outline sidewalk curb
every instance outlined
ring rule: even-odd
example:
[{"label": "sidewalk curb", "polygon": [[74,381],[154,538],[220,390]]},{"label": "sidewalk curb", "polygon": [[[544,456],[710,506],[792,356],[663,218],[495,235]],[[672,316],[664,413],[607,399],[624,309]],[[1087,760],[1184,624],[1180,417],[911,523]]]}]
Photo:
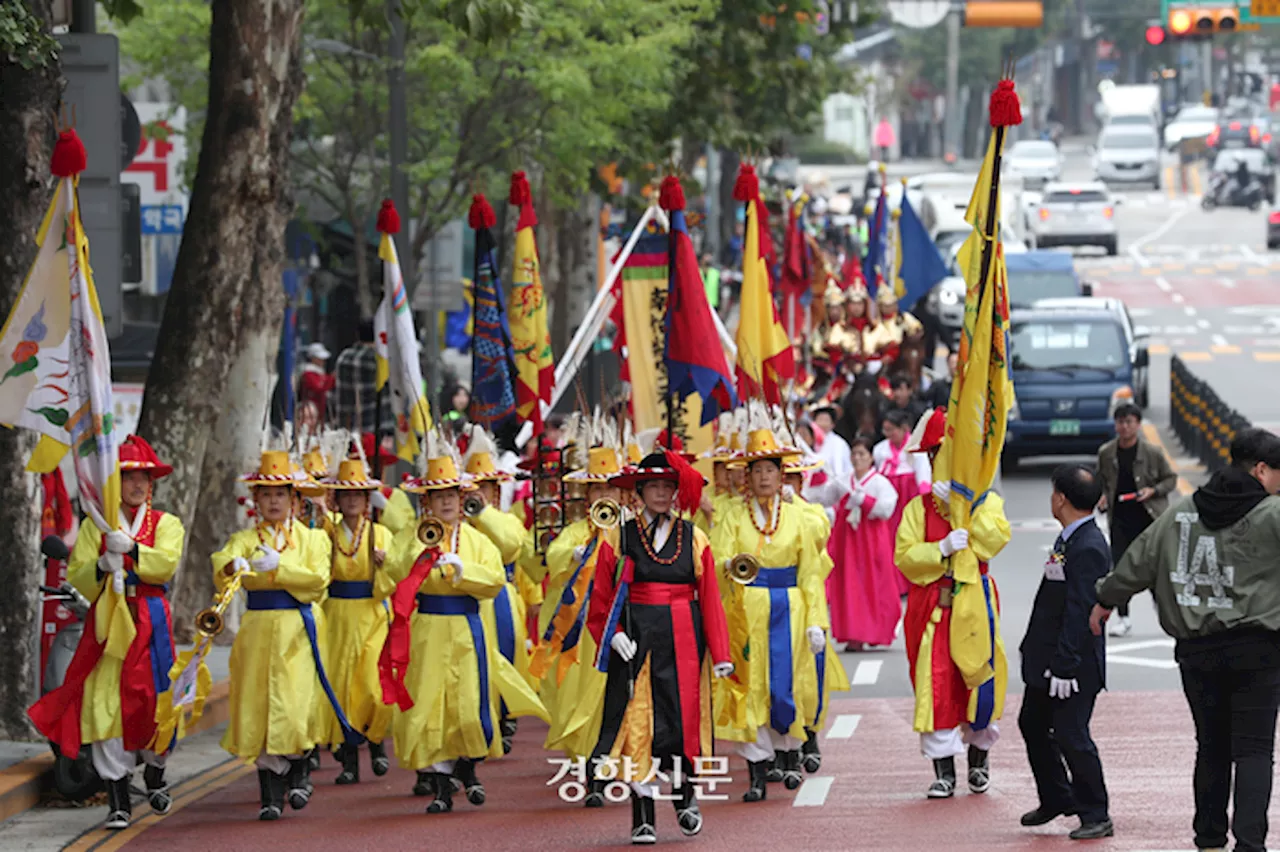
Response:
[{"label": "sidewalk curb", "polygon": [[[43,793],[53,788],[53,771],[54,759],[52,753],[46,753],[19,763],[0,771],[0,823],[37,805]],[[229,681],[224,680],[213,684],[200,720],[186,731],[185,735],[190,736],[204,732],[226,723],[229,719]]]},{"label": "sidewalk curb", "polygon": [[1176,488],[1180,495],[1186,496],[1194,493],[1194,487],[1184,474],[1190,473],[1194,475],[1195,471],[1186,469],[1177,462],[1169,451],[1157,426],[1153,423],[1144,421],[1142,425],[1143,436],[1149,442],[1157,447],[1165,457],[1171,468],[1178,476]]}]

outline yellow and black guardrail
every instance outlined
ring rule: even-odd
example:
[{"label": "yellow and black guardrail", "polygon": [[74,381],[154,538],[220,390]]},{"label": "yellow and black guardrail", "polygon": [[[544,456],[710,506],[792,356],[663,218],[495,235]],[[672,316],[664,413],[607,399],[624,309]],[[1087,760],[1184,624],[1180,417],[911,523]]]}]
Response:
[{"label": "yellow and black guardrail", "polygon": [[1237,433],[1251,426],[1250,422],[1241,414],[1226,404],[1208,384],[1194,375],[1176,354],[1171,361],[1171,428],[1187,452],[1200,460],[1211,473],[1228,465],[1230,458],[1230,444]]}]

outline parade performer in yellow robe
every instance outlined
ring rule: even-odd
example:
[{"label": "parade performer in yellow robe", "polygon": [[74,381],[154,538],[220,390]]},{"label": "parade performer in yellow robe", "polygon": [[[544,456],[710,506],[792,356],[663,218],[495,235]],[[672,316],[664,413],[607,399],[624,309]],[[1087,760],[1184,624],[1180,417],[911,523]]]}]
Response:
[{"label": "parade performer in yellow robe", "polygon": [[[845,670],[832,644],[828,628],[825,647],[815,654],[814,665],[802,668],[797,679],[796,689],[807,706],[817,708],[812,716],[805,719],[806,739],[801,748],[801,763],[805,771],[812,774],[821,768],[821,755],[817,735],[825,726],[832,691],[847,691],[850,687]],[[804,490],[806,476],[821,471],[825,463],[815,456],[793,456],[784,461],[783,476],[783,499],[801,510],[807,527],[806,538],[817,553],[823,567],[822,578],[823,611],[829,612],[826,595],[826,581],[834,568],[834,562],[826,550],[831,534],[831,522],[824,507],[800,496]]]},{"label": "parade performer in yellow robe", "polygon": [[[968,749],[968,781],[971,792],[984,793],[990,786],[989,752],[997,740],[1007,684],[1007,664],[999,628],[1000,602],[994,579],[988,574],[988,562],[1008,544],[1011,534],[1001,497],[992,491],[977,497],[968,530],[952,528],[948,518],[949,483],[935,482],[932,494],[917,496],[908,503],[896,536],[895,562],[911,584],[903,627],[915,697],[914,730],[920,734],[922,753],[934,762],[935,778],[928,791],[929,798],[948,798],[954,794],[956,783],[955,757]],[[949,573],[950,557],[963,549],[971,549],[978,560],[982,586],[966,586],[961,593],[984,595],[993,652],[994,677],[975,689],[969,689],[953,659],[952,602],[958,586]],[[928,453],[931,463],[942,447],[946,426],[946,410],[940,407],[923,418],[907,449]]]},{"label": "parade performer in yellow robe", "polygon": [[[388,529],[393,536],[416,522],[416,512],[407,494],[399,489],[390,486],[385,483],[370,498],[371,505],[379,512],[379,523]],[[375,441],[373,433],[362,433],[360,438],[363,457],[370,466],[375,462]],[[376,449],[380,457],[384,481],[388,470],[398,463],[399,459],[394,452],[380,446]]]},{"label": "parade performer in yellow robe", "polygon": [[224,547],[210,557],[218,594],[232,594],[237,587],[247,590],[247,606],[230,655],[230,720],[221,744],[228,752],[258,767],[261,802],[260,820],[277,820],[282,815],[286,792],[292,809],[305,808],[310,796],[305,754],[316,745],[312,709],[317,688],[331,694],[321,659],[318,631],[312,604],[322,599],[330,578],[331,546],[324,530],[310,530],[292,517],[294,490],[304,480],[293,468],[286,452],[271,450],[262,454],[258,470],[240,478],[252,488],[258,524],[233,534]]},{"label": "parade performer in yellow robe", "polygon": [[[167,813],[173,801],[164,778],[165,762],[174,742],[156,742],[156,697],[170,690],[169,671],[175,660],[167,588],[183,551],[184,529],[178,517],[151,508],[152,482],[172,472],[143,438],[130,435],[120,447],[122,529],[104,535],[94,523],[82,522],[67,567],[67,580],[94,605],[85,621],[86,626],[61,686],[43,697],[27,711],[37,729],[65,755],[74,760],[84,743],[91,744],[93,767],[106,784],[108,797],[107,829],[126,829],[131,817],[129,784],[139,756],[143,762],[148,801],[155,813]],[[94,629],[97,599],[109,581],[123,590],[136,632],[123,660],[106,653],[107,637],[99,641]]]},{"label": "parade performer in yellow robe", "polygon": [[[544,689],[558,697],[544,748],[562,751],[573,760],[589,756],[598,739],[603,708],[606,676],[594,667],[598,649],[594,638],[585,626],[591,600],[595,570],[603,546],[609,541],[616,550],[617,540],[616,528],[598,528],[588,511],[588,517],[563,529],[548,549],[549,591],[546,600],[554,603],[533,662],[533,672],[543,677]],[[620,472],[619,453],[613,446],[591,447],[586,469],[566,474],[565,481],[585,484],[587,505],[599,508],[602,500],[619,501],[619,491],[609,480]],[[602,807],[604,783],[591,781],[584,799],[585,807]]]},{"label": "parade performer in yellow robe", "polygon": [[[716,736],[740,744],[739,750],[750,766],[750,786],[743,800],[753,802],[765,799],[769,760],[775,759],[787,788],[794,790],[801,784],[800,747],[807,740],[806,723],[817,715],[816,701],[804,698],[802,671],[815,669],[815,655],[826,650],[828,619],[824,586],[826,568],[813,540],[808,512],[782,498],[782,462],[797,450],[780,445],[771,428],[756,426],[749,433],[746,447],[740,459],[746,466],[752,497],[735,505],[713,531],[712,544],[723,579],[731,642],[746,694],[722,684],[716,702],[722,709],[717,720]],[[738,555],[752,556],[760,568],[750,585],[731,582],[727,566]],[[768,424],[767,412],[758,419]]]},{"label": "parade performer in yellow robe", "polygon": [[[325,525],[332,547],[331,578],[323,606],[327,644],[325,662],[330,681],[350,725],[368,739],[373,773],[380,777],[390,769],[383,742],[394,712],[382,700],[378,661],[388,631],[389,607],[386,601],[396,585],[384,567],[392,536],[389,530],[369,518],[370,495],[382,487],[380,482],[371,478],[360,459],[340,460],[335,475],[319,482],[332,496],[330,502],[338,509],[340,520]],[[359,782],[359,748],[345,743],[345,734],[335,714],[326,702],[321,743],[334,750],[343,766],[334,783],[345,786]]]},{"label": "parade performer in yellow robe", "polygon": [[701,454],[700,458],[712,462],[712,481],[704,491],[699,509],[694,518],[695,524],[709,536],[717,515],[723,515],[726,507],[738,494],[734,493],[730,481],[729,463],[735,453],[733,438],[737,437],[738,429],[735,425],[735,412],[725,412],[719,417],[715,442],[713,446]]},{"label": "parade performer in yellow robe", "polygon": [[[497,547],[504,567],[506,583],[494,599],[481,601],[481,615],[490,634],[495,636],[499,653],[534,687],[536,682],[529,675],[528,633],[524,600],[517,582],[518,564],[528,534],[520,518],[501,510],[500,483],[511,479],[510,475],[498,470],[494,461],[496,449],[491,438],[480,427],[472,427],[463,466],[470,485],[467,495],[468,504],[474,511],[466,513],[468,523],[481,532]],[[517,727],[516,720],[507,715],[505,703],[501,707],[500,728],[504,753],[509,753]]]},{"label": "parade performer in yellow robe", "polygon": [[497,650],[496,642],[480,618],[480,600],[495,598],[506,585],[500,552],[486,536],[463,521],[460,492],[463,480],[454,457],[438,435],[430,433],[426,474],[400,486],[410,493],[423,494],[425,516],[418,526],[406,528],[394,539],[386,568],[398,583],[392,597],[392,624],[379,662],[384,702],[398,706],[393,723],[394,744],[399,764],[418,773],[414,794],[433,797],[426,810],[430,814],[451,812],[455,778],[462,784],[469,802],[483,805],[486,794],[475,773],[478,761],[504,755],[498,728],[498,701],[505,700],[512,715],[547,715],[536,695]]},{"label": "parade performer in yellow robe", "polygon": [[[321,447],[313,447],[301,456],[301,460],[293,460],[293,469],[300,479],[293,495],[294,517],[310,531],[330,535],[339,518],[335,506],[331,505],[331,495],[319,482],[329,474],[330,458]],[[321,764],[319,744],[326,743],[329,719],[333,714],[323,690],[314,690],[311,716],[312,734],[318,745],[307,753],[307,788],[311,789],[310,772],[320,769]],[[328,633],[324,606],[328,595],[327,588],[312,608],[321,658],[326,671],[331,670]]]}]

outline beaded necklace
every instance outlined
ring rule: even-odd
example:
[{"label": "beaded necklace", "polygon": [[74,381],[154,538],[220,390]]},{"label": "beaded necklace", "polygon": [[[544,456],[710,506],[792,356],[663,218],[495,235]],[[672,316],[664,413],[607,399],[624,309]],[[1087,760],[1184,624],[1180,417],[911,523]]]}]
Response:
[{"label": "beaded necklace", "polygon": [[354,534],[352,537],[352,545],[350,551],[343,546],[343,537],[342,530],[345,525],[345,521],[334,529],[334,541],[340,553],[349,558],[354,558],[360,546],[361,541],[366,525],[366,517],[361,515]]},{"label": "beaded necklace", "polygon": [[[293,521],[291,516],[285,522],[278,524],[265,521],[258,523],[255,528],[260,544],[265,546],[269,543],[264,535],[264,531],[270,531],[270,545],[277,553],[282,553],[293,545],[292,529]],[[280,538],[282,532],[284,539],[283,546],[280,546]]]},{"label": "beaded necklace", "polygon": [[[136,510],[133,521],[125,530],[135,542],[145,538],[149,535],[154,526],[152,515],[151,495],[149,491],[145,504]],[[142,519],[138,519],[138,512],[142,515]]]},{"label": "beaded necklace", "polygon": [[[660,558],[654,550],[650,537],[645,535],[643,528],[638,537],[646,554],[650,560],[661,565],[670,565],[676,562],[682,554],[684,531],[684,524],[678,520],[671,520],[675,527],[674,534],[676,538],[676,546],[673,555],[669,558]],[[653,530],[653,536],[657,535],[657,524],[655,523]]]},{"label": "beaded necklace", "polygon": [[771,543],[772,536],[776,533],[780,522],[781,508],[782,502],[778,495],[774,495],[771,500],[767,518],[767,524],[762,526],[757,519],[757,514],[764,515],[766,511],[758,498],[752,499],[750,517],[753,527],[763,536],[766,543]]}]

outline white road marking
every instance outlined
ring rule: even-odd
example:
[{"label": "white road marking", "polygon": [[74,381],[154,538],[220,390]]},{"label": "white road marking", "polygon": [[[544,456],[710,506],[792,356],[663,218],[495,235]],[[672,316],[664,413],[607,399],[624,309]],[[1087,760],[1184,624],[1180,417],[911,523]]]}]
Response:
[{"label": "white road marking", "polygon": [[1107,648],[1108,653],[1113,652],[1125,653],[1154,648],[1173,648],[1176,644],[1175,640],[1168,638],[1159,638],[1159,639],[1112,643],[1109,643]]},{"label": "white road marking", "polygon": [[1164,292],[1171,292],[1172,288],[1168,280],[1163,276],[1157,276],[1155,279],[1156,286]]},{"label": "white road marking", "polygon": [[1197,311],[1193,306],[1187,305],[1184,308],[1184,312],[1187,316],[1191,317],[1196,315]]},{"label": "white road marking", "polygon": [[1233,289],[1237,286],[1235,282],[1232,278],[1223,278],[1219,279],[1219,283],[1224,287],[1229,289]]},{"label": "white road marking", "polygon": [[1108,664],[1118,663],[1156,669],[1167,670],[1171,670],[1177,667],[1177,662],[1173,660],[1167,660],[1151,659],[1136,657],[1132,657],[1121,655],[1113,655],[1108,653],[1107,658]]},{"label": "white road marking", "polygon": [[839,714],[834,720],[826,735],[825,739],[849,739],[855,733],[861,718],[861,714]]},{"label": "white road marking", "polygon": [[1184,208],[1174,213],[1159,227],[1135,241],[1130,247],[1130,254],[1141,264],[1141,255],[1138,250],[1143,246],[1157,240],[1170,230],[1189,212],[1190,208]]},{"label": "white road marking", "polygon": [[1259,261],[1265,260],[1265,258],[1252,249],[1252,247],[1247,244],[1241,244],[1240,247],[1241,253],[1250,260]]},{"label": "white road marking", "polygon": [[815,807],[824,805],[833,783],[834,777],[826,776],[824,777],[812,777],[805,779],[793,800],[793,807]]},{"label": "white road marking", "polygon": [[1183,294],[1179,293],[1172,293],[1172,300],[1176,303],[1180,304],[1184,302],[1184,298]]},{"label": "white road marking", "polygon": [[[1224,346],[1228,345],[1225,336],[1218,334],[1214,334],[1212,337],[1212,343],[1216,346]],[[1208,323],[1206,322],[1204,327],[1208,327]]]},{"label": "white road marking", "polygon": [[874,661],[863,661],[859,663],[854,673],[851,685],[855,686],[862,685],[873,685],[877,683],[883,662],[876,660]]}]

